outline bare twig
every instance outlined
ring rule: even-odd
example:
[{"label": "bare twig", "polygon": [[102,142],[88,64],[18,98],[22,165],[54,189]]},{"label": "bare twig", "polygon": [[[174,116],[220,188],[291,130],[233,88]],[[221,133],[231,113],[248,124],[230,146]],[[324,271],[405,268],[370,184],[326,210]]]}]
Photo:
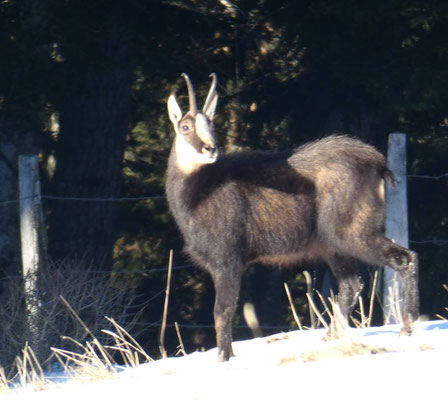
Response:
[{"label": "bare twig", "polygon": [[[82,261],[78,262],[66,262],[50,263],[47,269],[39,271],[38,282],[42,304],[39,334],[42,346],[33,349],[38,360],[46,360],[51,354],[50,346],[62,347],[62,336],[69,336],[81,341],[92,338],[96,336],[106,344],[112,343],[111,337],[102,334],[101,330],[109,325],[103,316],[108,315],[112,317],[120,324],[126,323],[125,327],[136,326],[135,322],[138,315],[133,310],[135,299],[134,291],[124,285],[112,287],[108,273],[99,272]],[[1,285],[4,289],[0,295],[0,329],[2,336],[0,343],[0,364],[6,367],[8,377],[15,370],[14,361],[25,346],[27,338],[26,331],[23,327],[26,322],[23,310],[23,292],[20,279],[16,277],[5,278]],[[77,345],[70,341],[68,350],[77,350]],[[75,315],[82,319],[82,324]],[[61,307],[61,302],[66,305]]]},{"label": "bare twig", "polygon": [[164,309],[163,310],[162,324],[160,336],[160,351],[163,358],[167,358],[166,350],[164,344],[166,325],[166,323],[168,308],[170,289],[171,274],[172,268],[173,254],[173,250],[170,250],[169,261],[167,280],[166,290],[165,295]]},{"label": "bare twig", "polygon": [[[310,274],[308,271],[304,271],[303,274],[305,276],[307,288],[307,298],[312,300],[312,279]],[[316,326],[316,317],[315,315],[312,307],[309,307],[310,319],[311,328],[314,329]]]},{"label": "bare twig", "polygon": [[74,318],[78,321],[88,334],[94,339],[96,338],[87,326],[78,315],[67,301],[61,294],[60,297],[60,298],[64,304],[69,310]]},{"label": "bare twig", "polygon": [[306,295],[310,306],[310,310],[312,309],[313,312],[316,317],[317,315],[317,317],[323,326],[328,330],[329,328],[328,324],[326,322],[319,311],[318,310],[312,298],[308,292]]},{"label": "bare twig", "polygon": [[183,355],[187,355],[182,339],[180,332],[180,330],[177,322],[175,322],[175,327],[177,335],[179,342],[179,353],[180,351]]},{"label": "bare twig", "polygon": [[376,270],[374,274],[374,278],[371,292],[370,299],[369,309],[368,322],[368,326],[369,328],[372,320],[374,306],[374,302],[376,294],[376,288],[378,280],[378,270]]},{"label": "bare twig", "polygon": [[294,305],[292,301],[291,295],[287,284],[285,281],[284,285],[285,289],[288,299],[293,316],[294,319],[300,331],[301,330],[304,329],[303,328],[301,324],[297,313]]}]

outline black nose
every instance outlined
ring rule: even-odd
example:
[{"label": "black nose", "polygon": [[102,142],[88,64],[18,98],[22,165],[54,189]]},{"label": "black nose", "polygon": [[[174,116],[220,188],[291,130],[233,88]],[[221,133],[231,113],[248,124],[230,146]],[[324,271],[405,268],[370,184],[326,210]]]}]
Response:
[{"label": "black nose", "polygon": [[205,144],[202,149],[204,153],[205,152],[210,153],[210,155],[214,155],[215,154],[217,149],[216,148],[216,147],[206,144]]}]

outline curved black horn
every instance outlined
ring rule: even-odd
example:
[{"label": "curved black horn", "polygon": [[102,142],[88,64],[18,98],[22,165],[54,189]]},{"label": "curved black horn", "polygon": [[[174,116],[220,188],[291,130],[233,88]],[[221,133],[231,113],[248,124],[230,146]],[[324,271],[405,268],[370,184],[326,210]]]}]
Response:
[{"label": "curved black horn", "polygon": [[215,95],[217,84],[217,77],[216,73],[212,73],[208,76],[212,77],[212,83],[203,108],[203,112],[205,112],[210,105],[210,103],[213,99]]},{"label": "curved black horn", "polygon": [[191,116],[195,116],[197,113],[197,109],[195,93],[193,87],[193,86],[187,74],[183,73],[182,75],[184,78],[186,82],[188,90],[189,100],[189,105],[190,107],[189,112]]}]

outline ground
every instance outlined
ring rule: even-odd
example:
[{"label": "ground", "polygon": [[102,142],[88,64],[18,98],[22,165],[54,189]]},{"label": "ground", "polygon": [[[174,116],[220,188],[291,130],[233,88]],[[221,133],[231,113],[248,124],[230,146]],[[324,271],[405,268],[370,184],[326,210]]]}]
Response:
[{"label": "ground", "polygon": [[217,363],[217,349],[145,363],[135,368],[129,368],[117,374],[113,378],[87,383],[72,381],[62,384],[55,384],[50,389],[36,392],[31,389],[23,388],[13,393],[2,395],[3,399],[16,398],[34,400],[43,399],[47,400],[73,398],[138,399],[143,397],[149,399],[180,400],[301,398],[312,395],[314,399],[363,399],[417,398],[421,396],[439,398],[447,398],[445,385],[448,350],[448,321],[417,322],[414,334],[409,337],[399,336],[399,325],[362,329],[349,329],[343,339],[324,342],[325,331],[320,329],[297,331],[233,343],[236,356],[226,363]]}]

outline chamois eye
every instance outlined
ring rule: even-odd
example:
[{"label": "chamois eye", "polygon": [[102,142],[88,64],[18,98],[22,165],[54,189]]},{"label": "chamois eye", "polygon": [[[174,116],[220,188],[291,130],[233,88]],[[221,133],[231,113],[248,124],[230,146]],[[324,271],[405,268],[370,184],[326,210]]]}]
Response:
[{"label": "chamois eye", "polygon": [[183,124],[181,128],[183,133],[188,133],[189,129],[190,131],[190,126],[187,124]]}]

